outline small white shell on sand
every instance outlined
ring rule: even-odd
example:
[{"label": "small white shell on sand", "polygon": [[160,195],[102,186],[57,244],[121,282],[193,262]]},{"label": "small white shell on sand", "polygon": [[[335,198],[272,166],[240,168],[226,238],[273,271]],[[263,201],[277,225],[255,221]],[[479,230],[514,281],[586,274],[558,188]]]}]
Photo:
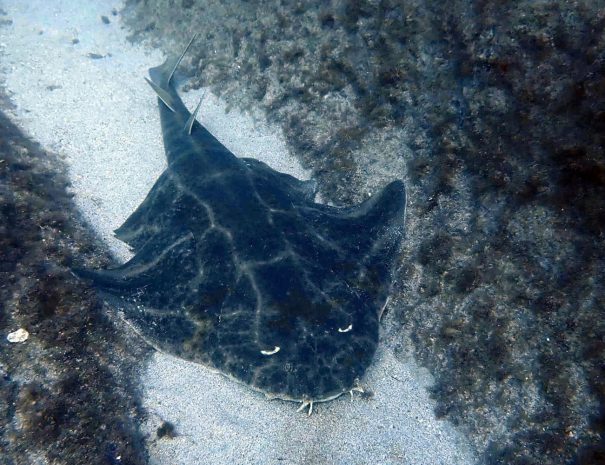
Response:
[{"label": "small white shell on sand", "polygon": [[7,340],[12,343],[18,343],[23,342],[27,340],[29,336],[29,332],[26,330],[22,328],[12,332],[7,335]]}]

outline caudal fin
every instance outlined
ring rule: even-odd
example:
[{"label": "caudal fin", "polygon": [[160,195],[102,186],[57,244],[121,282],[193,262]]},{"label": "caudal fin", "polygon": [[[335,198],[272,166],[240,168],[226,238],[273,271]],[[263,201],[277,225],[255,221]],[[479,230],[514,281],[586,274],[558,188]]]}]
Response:
[{"label": "caudal fin", "polygon": [[156,67],[149,68],[149,74],[154,84],[165,90],[169,88],[171,80],[176,70],[186,53],[197,36],[197,33],[191,39],[181,54],[178,58],[172,57],[167,58],[164,63]]}]

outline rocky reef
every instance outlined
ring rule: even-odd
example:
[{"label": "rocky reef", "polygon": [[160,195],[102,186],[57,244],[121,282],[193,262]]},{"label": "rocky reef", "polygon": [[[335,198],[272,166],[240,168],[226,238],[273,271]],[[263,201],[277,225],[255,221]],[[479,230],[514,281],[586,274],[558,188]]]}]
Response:
[{"label": "rocky reef", "polygon": [[106,465],[111,464],[146,464],[146,453],[137,422],[141,415],[137,397],[134,368],[147,349],[137,340],[129,340],[125,332],[117,332],[92,288],[86,286],[69,271],[74,259],[90,263],[107,262],[109,256],[96,246],[90,233],[79,219],[69,193],[64,164],[58,155],[46,152],[26,137],[0,112],[0,335],[0,463],[8,465],[26,465],[37,463]]}]

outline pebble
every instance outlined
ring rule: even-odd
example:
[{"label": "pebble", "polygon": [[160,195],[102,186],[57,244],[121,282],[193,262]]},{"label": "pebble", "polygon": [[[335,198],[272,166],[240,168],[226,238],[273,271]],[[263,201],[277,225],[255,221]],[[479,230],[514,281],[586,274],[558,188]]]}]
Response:
[{"label": "pebble", "polygon": [[27,340],[29,336],[29,332],[26,330],[22,328],[12,332],[7,335],[7,340],[12,343],[18,343],[23,342]]}]

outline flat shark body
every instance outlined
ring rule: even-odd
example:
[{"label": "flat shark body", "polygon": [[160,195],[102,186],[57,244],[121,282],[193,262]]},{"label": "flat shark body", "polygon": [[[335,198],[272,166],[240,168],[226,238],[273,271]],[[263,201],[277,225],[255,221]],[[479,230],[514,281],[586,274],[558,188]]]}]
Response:
[{"label": "flat shark body", "polygon": [[392,270],[404,232],[405,190],[402,181],[394,181],[365,202],[355,206],[341,208],[315,203],[315,184],[276,171],[260,161],[236,157],[194,119],[181,100],[170,79],[182,56],[150,70],[150,85],[156,90],[168,165],[140,206],[114,234],[130,245],[136,255],[127,263],[109,270],[76,270],[79,275],[92,279],[101,290],[118,301],[125,317],[152,346],[168,353],[209,366],[274,398],[311,403],[329,400],[353,389],[371,362],[378,343],[379,317],[390,290]]}]

